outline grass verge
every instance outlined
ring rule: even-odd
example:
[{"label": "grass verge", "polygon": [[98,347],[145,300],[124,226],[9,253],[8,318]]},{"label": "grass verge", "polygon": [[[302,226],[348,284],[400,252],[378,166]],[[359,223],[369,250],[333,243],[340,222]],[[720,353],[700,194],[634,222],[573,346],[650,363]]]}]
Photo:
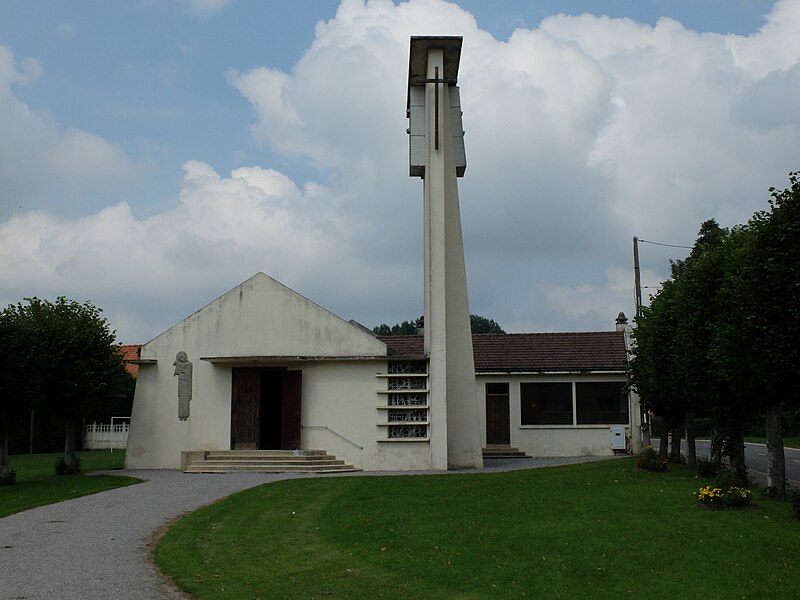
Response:
[{"label": "grass verge", "polygon": [[[800,449],[800,436],[788,436],[783,439],[785,448],[791,448]],[[751,436],[753,437],[746,437],[745,442],[755,443],[766,444],[766,437]]]},{"label": "grass verge", "polygon": [[790,504],[756,498],[756,507],[737,511],[710,511],[697,508],[692,493],[705,483],[684,466],[671,466],[667,474],[638,471],[631,459],[604,462],[506,473],[333,478],[282,481],[243,492],[180,519],[161,539],[154,552],[155,563],[183,589],[199,599],[234,598],[466,598],[578,598],[631,597],[668,598],[682,597],[735,598],[800,597],[800,522],[792,520]]},{"label": "grass verge", "polygon": [[[9,486],[0,486],[0,517],[36,507],[141,482],[134,477],[103,475],[55,475],[54,468],[57,459],[64,455],[59,453],[47,453],[49,454],[15,455],[11,457],[11,467],[17,471],[17,483]],[[122,467],[124,459],[124,452],[113,453],[100,451],[78,452],[84,474],[91,471],[117,469]]]}]

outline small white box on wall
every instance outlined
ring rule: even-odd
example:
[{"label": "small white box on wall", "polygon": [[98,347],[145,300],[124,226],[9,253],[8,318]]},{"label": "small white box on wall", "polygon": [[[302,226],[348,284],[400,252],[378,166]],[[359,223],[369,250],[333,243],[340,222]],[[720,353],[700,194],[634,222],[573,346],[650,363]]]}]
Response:
[{"label": "small white box on wall", "polygon": [[610,429],[610,438],[611,446],[613,450],[627,450],[627,444],[625,430],[625,426],[612,426]]}]

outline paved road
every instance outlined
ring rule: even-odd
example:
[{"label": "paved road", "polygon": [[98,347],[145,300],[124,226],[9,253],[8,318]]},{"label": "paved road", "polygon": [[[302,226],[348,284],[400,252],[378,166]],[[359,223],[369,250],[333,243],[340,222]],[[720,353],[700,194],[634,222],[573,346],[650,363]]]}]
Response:
[{"label": "paved road", "polygon": [[[166,470],[162,471],[117,471],[112,473],[129,475],[145,479],[143,483],[26,511],[0,519],[0,600],[149,600],[178,599],[184,597],[161,580],[148,560],[148,545],[156,530],[180,515],[241,490],[267,482],[300,477],[296,475],[261,474],[189,475]],[[542,467],[602,459],[586,457],[580,458],[497,460],[487,461],[487,471]],[[359,475],[390,475],[398,473],[360,473]]]},{"label": "paved road", "polygon": [[0,519],[0,597],[4,600],[50,600],[93,599],[148,600],[183,597],[161,581],[148,561],[147,545],[156,530],[179,515],[243,489],[290,476],[259,474],[213,475],[184,475],[176,471],[133,471],[124,473],[148,480],[143,483],[26,511]]},{"label": "paved road", "polygon": [[[745,460],[748,471],[752,478],[765,483],[768,469],[767,450],[766,445],[753,443],[745,443]],[[787,479],[795,486],[800,486],[800,450],[796,449],[786,448],[785,451],[786,473]],[[702,452],[706,457],[709,454],[710,442],[703,442],[697,441],[698,453]]]},{"label": "paved road", "polygon": [[[745,446],[745,460],[750,478],[761,485],[766,486],[767,470],[767,450],[765,445],[747,442]],[[795,487],[800,488],[800,449],[785,448],[786,475],[788,482]],[[710,442],[697,440],[696,444],[698,456],[708,457],[710,452]],[[682,449],[685,455],[687,449],[685,439],[682,443]],[[653,439],[654,445],[658,449],[658,440]]]}]

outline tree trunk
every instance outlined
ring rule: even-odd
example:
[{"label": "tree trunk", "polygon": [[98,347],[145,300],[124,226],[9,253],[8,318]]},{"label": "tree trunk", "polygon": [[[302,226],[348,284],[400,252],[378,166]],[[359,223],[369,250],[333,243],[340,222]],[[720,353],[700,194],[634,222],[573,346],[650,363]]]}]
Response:
[{"label": "tree trunk", "polygon": [[659,458],[666,459],[668,455],[669,443],[669,431],[666,420],[662,419],[661,424],[661,430],[659,450]]},{"label": "tree trunk", "polygon": [[66,421],[64,461],[67,468],[72,472],[77,472],[77,458],[75,432],[75,423],[71,418]]},{"label": "tree trunk", "polygon": [[672,438],[669,456],[669,461],[674,464],[681,463],[681,443],[683,431],[683,425],[675,427],[672,431]]},{"label": "tree trunk", "polygon": [[8,451],[8,439],[6,423],[4,418],[0,417],[0,478],[6,477],[11,470]]},{"label": "tree trunk", "polygon": [[766,408],[766,430],[768,457],[768,466],[767,483],[768,489],[776,498],[783,499],[786,495],[785,457],[782,432],[782,413],[780,403]]},{"label": "tree trunk", "polygon": [[736,432],[728,441],[727,453],[729,458],[731,471],[737,480],[743,485],[748,484],[745,460],[744,443],[744,437],[743,432]]},{"label": "tree trunk", "polygon": [[723,445],[718,430],[714,429],[712,433],[711,439],[710,454],[710,460],[716,464],[720,465],[722,461],[722,455]]},{"label": "tree trunk", "polygon": [[687,465],[693,469],[697,467],[695,422],[694,413],[688,412],[685,417],[687,448]]}]

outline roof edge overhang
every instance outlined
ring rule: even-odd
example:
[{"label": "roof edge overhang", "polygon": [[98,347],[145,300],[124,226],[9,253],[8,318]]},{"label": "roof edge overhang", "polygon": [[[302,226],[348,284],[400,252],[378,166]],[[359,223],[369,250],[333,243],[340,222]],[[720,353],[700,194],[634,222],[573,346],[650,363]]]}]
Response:
[{"label": "roof edge overhang", "polygon": [[328,356],[290,355],[273,355],[269,356],[251,355],[245,355],[243,356],[201,356],[199,360],[216,364],[249,363],[301,362],[334,361],[384,361],[392,359],[385,355],[362,355]]},{"label": "roof edge overhang", "polygon": [[578,375],[595,374],[618,375],[628,375],[624,369],[583,369],[561,370],[539,370],[519,369],[521,370],[510,369],[504,370],[493,369],[489,370],[476,370],[476,375]]}]

